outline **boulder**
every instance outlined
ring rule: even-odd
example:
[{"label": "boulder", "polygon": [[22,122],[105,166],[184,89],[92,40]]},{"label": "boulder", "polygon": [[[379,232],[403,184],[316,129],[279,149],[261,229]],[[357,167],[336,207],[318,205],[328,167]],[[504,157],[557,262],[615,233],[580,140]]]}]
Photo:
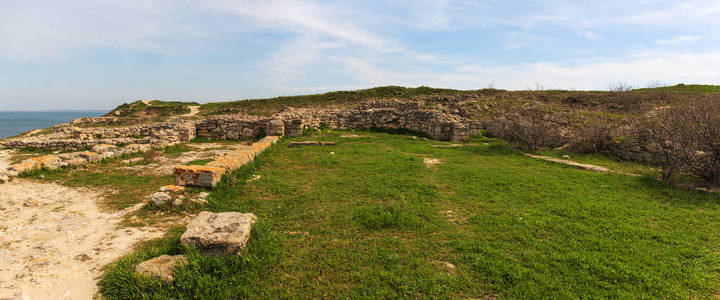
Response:
[{"label": "boulder", "polygon": [[172,198],[168,193],[162,192],[158,192],[154,194],[153,193],[151,200],[155,205],[161,206],[168,202],[172,200]]},{"label": "boulder", "polygon": [[239,254],[244,248],[250,236],[251,229],[257,218],[251,213],[226,212],[222,213],[202,212],[188,223],[186,232],[180,238],[181,243],[185,245],[194,247],[201,253],[205,255],[212,256],[230,255]]},{"label": "boulder", "polygon": [[184,264],[187,263],[187,259],[185,255],[178,255],[174,256],[162,255],[140,263],[135,268],[135,272],[143,276],[158,278],[166,282],[171,283],[175,280],[173,275],[175,267],[180,263]]}]

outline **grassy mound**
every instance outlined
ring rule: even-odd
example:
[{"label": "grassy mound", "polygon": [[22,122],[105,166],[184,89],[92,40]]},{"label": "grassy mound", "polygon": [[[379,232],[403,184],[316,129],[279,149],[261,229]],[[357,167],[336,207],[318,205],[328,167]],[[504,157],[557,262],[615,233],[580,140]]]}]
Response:
[{"label": "grassy mound", "polygon": [[[341,137],[347,132],[323,131],[309,137],[285,138],[254,162],[226,176],[218,188],[210,194],[207,210],[253,212],[259,220],[245,252],[239,257],[204,258],[178,244],[182,229],[172,230],[166,238],[151,242],[110,266],[100,284],[102,293],[110,299],[135,298],[390,298],[407,297],[430,298],[477,298],[489,295],[504,298],[631,298],[654,297],[687,298],[710,297],[718,292],[720,265],[718,226],[720,222],[720,202],[716,195],[703,194],[663,184],[653,178],[585,171],[527,158],[497,139],[477,138],[459,147],[435,148],[430,146],[446,143],[378,132],[354,132],[354,137]],[[188,253],[189,263],[179,268],[174,286],[136,276],[131,270],[142,260],[163,254]],[[309,139],[336,141],[337,147],[287,147],[288,141]],[[438,158],[441,163],[426,167],[422,158]],[[621,165],[601,157],[593,157],[593,162]],[[253,174],[262,176],[248,183]]]}]

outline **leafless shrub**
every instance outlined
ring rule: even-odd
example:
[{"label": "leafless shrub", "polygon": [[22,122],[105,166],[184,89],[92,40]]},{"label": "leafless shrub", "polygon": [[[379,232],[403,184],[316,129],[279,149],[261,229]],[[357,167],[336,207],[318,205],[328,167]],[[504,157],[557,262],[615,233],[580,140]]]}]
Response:
[{"label": "leafless shrub", "polygon": [[644,146],[644,150],[651,154],[662,169],[663,179],[668,180],[674,174],[681,172],[689,172],[705,179],[714,184],[720,184],[720,97],[709,97],[681,104],[662,111],[639,126],[639,137]]},{"label": "leafless shrub", "polygon": [[633,86],[626,82],[620,81],[616,81],[618,82],[613,82],[609,84],[608,85],[608,91],[618,93],[622,93],[631,91],[633,88]]},{"label": "leafless shrub", "polygon": [[503,114],[493,119],[486,124],[486,128],[490,134],[512,141],[518,142],[533,150],[537,150],[543,147],[556,147],[562,145],[567,141],[566,124],[563,120],[549,111],[544,109],[539,105],[536,104],[529,107],[525,107],[518,109],[514,112]]},{"label": "leafless shrub", "polygon": [[615,134],[616,125],[604,119],[600,119],[591,121],[577,129],[574,137],[569,146],[576,151],[584,153],[592,153],[607,152],[611,151],[615,141],[614,132]]}]

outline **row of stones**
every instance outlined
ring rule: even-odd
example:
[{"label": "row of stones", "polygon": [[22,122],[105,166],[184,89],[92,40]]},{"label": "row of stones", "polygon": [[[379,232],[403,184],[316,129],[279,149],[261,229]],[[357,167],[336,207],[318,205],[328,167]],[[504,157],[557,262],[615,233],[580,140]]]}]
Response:
[{"label": "row of stones", "polygon": [[4,182],[21,173],[40,169],[42,168],[55,169],[66,166],[71,166],[80,165],[89,162],[95,162],[103,159],[115,157],[125,154],[137,152],[146,152],[151,150],[150,145],[135,144],[131,144],[121,148],[112,145],[104,144],[92,146],[92,151],[87,151],[57,154],[53,154],[37,157],[29,158],[11,166],[5,170],[0,170],[0,181]]},{"label": "row of stones", "polygon": [[230,170],[233,170],[254,160],[254,158],[279,140],[280,136],[267,136],[249,146],[242,146],[210,162],[203,166],[184,166],[176,167],[174,171],[175,184],[178,186],[197,186],[214,188],[220,180],[223,174]]},{"label": "row of stones", "polygon": [[[202,212],[189,222],[180,240],[183,245],[194,248],[201,254],[211,256],[234,255],[240,254],[249,240],[252,226],[258,219],[251,213],[242,213],[230,212],[220,213]],[[243,146],[203,166],[182,166],[175,169],[175,176],[176,186],[166,186],[152,196],[152,202],[156,205],[163,205],[173,199],[169,192],[179,192],[184,191],[186,185],[213,187],[220,181],[222,175],[229,170],[235,169],[253,160],[254,158],[279,140],[280,136],[267,136],[249,146]],[[167,282],[174,282],[174,271],[178,264],[187,264],[187,257],[183,255],[162,255],[138,264],[135,268],[135,272],[143,276],[158,278]],[[206,193],[201,199],[207,198]]]}]

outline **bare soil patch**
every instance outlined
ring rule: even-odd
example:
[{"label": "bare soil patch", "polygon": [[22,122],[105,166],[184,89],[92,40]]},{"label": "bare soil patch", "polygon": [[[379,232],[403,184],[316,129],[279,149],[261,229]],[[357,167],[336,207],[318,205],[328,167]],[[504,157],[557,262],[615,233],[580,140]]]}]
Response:
[{"label": "bare soil patch", "polygon": [[139,242],[162,236],[164,230],[149,228],[118,228],[126,212],[102,212],[97,205],[100,197],[98,192],[83,188],[70,188],[50,183],[40,183],[24,180],[17,180],[0,186],[0,211],[3,216],[0,220],[0,298],[11,297],[21,292],[31,299],[91,299],[96,293],[96,280],[101,274],[101,268],[128,252]]}]

